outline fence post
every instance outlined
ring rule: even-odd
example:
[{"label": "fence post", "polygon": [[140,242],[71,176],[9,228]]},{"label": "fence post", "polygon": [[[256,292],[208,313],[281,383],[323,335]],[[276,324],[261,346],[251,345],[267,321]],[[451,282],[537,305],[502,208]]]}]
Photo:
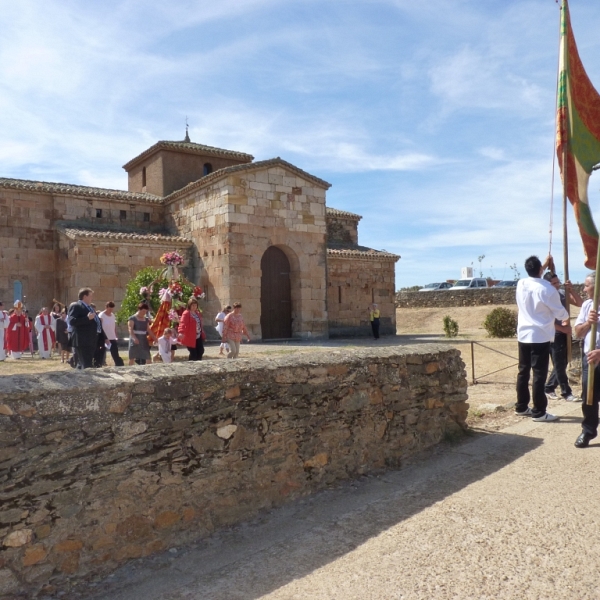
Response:
[{"label": "fence post", "polygon": [[470,344],[471,346],[471,353],[472,373],[472,384],[474,385],[476,384],[475,371],[474,349],[474,344],[471,340]]}]

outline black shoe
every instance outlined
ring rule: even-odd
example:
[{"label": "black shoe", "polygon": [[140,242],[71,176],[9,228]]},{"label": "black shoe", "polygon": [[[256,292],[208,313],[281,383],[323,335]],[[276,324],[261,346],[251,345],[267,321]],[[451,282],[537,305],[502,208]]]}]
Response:
[{"label": "black shoe", "polygon": [[576,448],[584,448],[589,446],[589,444],[590,440],[594,439],[595,436],[593,436],[585,432],[582,432],[576,440],[574,444]]}]

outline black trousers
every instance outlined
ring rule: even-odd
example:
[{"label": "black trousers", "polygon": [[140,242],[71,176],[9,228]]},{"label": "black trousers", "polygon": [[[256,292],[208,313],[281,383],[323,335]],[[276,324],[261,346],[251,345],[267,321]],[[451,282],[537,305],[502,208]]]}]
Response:
[{"label": "black trousers", "polygon": [[515,408],[517,412],[522,412],[527,409],[530,401],[529,382],[531,372],[533,372],[532,390],[533,402],[532,413],[533,417],[541,417],[546,413],[547,399],[545,392],[545,384],[548,372],[550,347],[550,342],[532,344],[519,342],[519,363],[516,388],[517,394],[517,401]]},{"label": "black trousers", "polygon": [[593,405],[587,405],[587,397],[588,375],[589,368],[586,356],[583,353],[582,362],[582,396],[583,400],[582,407],[583,418],[582,425],[582,431],[596,438],[599,421],[599,409],[600,387],[600,366],[595,366],[594,381]]},{"label": "black trousers", "polygon": [[124,366],[124,360],[120,357],[118,347],[117,340],[109,340],[110,344],[111,344],[110,349],[110,353],[112,358],[114,362],[116,367]]},{"label": "black trousers", "polygon": [[371,322],[372,334],[373,332],[374,339],[379,339],[379,335],[380,319],[378,318],[374,318]]},{"label": "black trousers", "polygon": [[567,398],[572,392],[569,384],[567,372],[567,346],[568,340],[567,335],[561,332],[556,332],[554,341],[550,347],[550,354],[553,365],[553,369],[544,388],[546,392],[554,392],[556,388],[560,385],[562,398]]},{"label": "black trousers", "polygon": [[97,349],[97,345],[95,343],[82,345],[77,346],[77,358],[78,364],[77,368],[81,369],[92,368],[94,360],[95,353]]},{"label": "black trousers", "polygon": [[204,349],[203,342],[202,338],[196,338],[196,347],[187,347],[189,352],[189,361],[197,361],[201,360],[204,353]]}]

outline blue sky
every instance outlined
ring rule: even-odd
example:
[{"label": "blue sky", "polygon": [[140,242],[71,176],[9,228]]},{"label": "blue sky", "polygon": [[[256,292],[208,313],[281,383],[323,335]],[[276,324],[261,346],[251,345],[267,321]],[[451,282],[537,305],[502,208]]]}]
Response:
[{"label": "blue sky", "polygon": [[[306,0],[134,1],[0,0],[0,176],[126,189],[126,175],[120,166],[160,139],[183,139],[187,115],[192,141],[250,153],[260,160],[278,156],[334,184],[328,193],[328,205],[364,215],[359,227],[361,244],[398,253],[397,288],[459,277],[462,266],[482,267],[484,276],[512,279],[514,262],[524,276],[522,263],[529,254],[545,255],[548,251],[552,174],[559,7],[553,0]],[[594,84],[600,89],[600,1],[570,0],[571,17],[582,60]],[[569,231],[570,272],[572,281],[582,281],[585,273],[580,242],[571,216]],[[561,194],[557,176],[554,198],[553,252],[562,273]],[[592,212],[600,213],[600,175],[596,172],[589,183]]]}]

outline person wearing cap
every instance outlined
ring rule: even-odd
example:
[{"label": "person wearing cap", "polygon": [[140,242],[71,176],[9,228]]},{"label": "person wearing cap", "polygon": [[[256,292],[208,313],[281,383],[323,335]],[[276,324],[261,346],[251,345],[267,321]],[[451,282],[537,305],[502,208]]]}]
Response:
[{"label": "person wearing cap", "polygon": [[23,310],[23,303],[18,299],[14,304],[14,311],[9,320],[9,325],[7,331],[7,342],[6,346],[10,353],[12,358],[16,359],[20,359],[23,352],[27,350],[30,346],[30,323],[29,319]]},{"label": "person wearing cap", "polygon": [[2,302],[0,300],[0,361],[4,361],[6,359],[5,338],[5,331],[9,325],[9,317],[8,313],[4,310]]}]

